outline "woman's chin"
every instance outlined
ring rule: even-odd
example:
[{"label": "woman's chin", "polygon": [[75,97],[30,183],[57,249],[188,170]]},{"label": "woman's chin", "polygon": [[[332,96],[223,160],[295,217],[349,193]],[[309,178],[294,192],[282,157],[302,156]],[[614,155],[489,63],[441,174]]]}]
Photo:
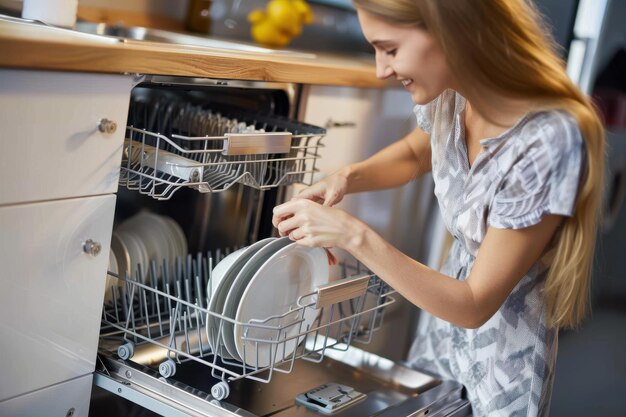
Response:
[{"label": "woman's chin", "polygon": [[413,102],[418,105],[424,105],[429,103],[438,97],[442,92],[432,93],[434,92],[427,92],[422,89],[417,89],[410,91],[411,97]]}]

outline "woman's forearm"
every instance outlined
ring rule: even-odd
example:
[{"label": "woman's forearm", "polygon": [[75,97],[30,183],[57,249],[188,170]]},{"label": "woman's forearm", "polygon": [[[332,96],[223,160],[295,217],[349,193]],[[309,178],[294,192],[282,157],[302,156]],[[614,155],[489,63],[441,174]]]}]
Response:
[{"label": "woman's forearm", "polygon": [[407,136],[388,146],[364,161],[353,164],[339,171],[338,175],[344,175],[348,180],[348,193],[385,189],[403,185],[431,170],[430,136],[417,128]]},{"label": "woman's forearm", "polygon": [[475,300],[470,286],[464,281],[460,281],[436,271],[410,258],[391,245],[365,224],[361,223],[355,227],[357,237],[350,240],[346,248],[352,255],[359,259],[373,272],[386,282],[411,303],[427,311],[437,317],[460,327],[473,328],[480,326],[485,320],[485,312]]}]

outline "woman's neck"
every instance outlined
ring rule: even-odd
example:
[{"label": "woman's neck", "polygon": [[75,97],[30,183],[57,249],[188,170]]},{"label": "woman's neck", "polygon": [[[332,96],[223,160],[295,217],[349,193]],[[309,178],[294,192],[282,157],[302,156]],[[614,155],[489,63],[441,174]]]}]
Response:
[{"label": "woman's neck", "polygon": [[494,131],[500,130],[505,131],[513,126],[526,114],[533,109],[530,101],[521,99],[515,99],[494,93],[486,92],[477,99],[466,98],[466,123],[473,125],[480,126],[487,130]]}]

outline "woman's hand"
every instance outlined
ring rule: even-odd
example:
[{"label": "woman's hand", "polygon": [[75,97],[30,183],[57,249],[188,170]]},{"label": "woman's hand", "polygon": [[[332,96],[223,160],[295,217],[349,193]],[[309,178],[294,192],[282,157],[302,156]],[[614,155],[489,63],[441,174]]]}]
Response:
[{"label": "woman's hand", "polygon": [[348,186],[348,175],[342,170],[340,170],[307,188],[302,191],[293,198],[296,199],[307,199],[326,206],[333,206],[341,201],[347,192]]},{"label": "woman's hand", "polygon": [[273,224],[278,230],[281,236],[287,236],[300,244],[311,247],[336,247],[348,250],[359,242],[362,238],[364,227],[363,223],[341,209],[325,206],[304,198],[297,198],[274,208]]}]

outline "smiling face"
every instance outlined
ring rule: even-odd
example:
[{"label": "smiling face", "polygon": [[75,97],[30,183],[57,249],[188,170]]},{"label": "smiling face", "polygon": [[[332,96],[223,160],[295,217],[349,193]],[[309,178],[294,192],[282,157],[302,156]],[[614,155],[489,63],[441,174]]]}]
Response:
[{"label": "smiling face", "polygon": [[425,30],[420,28],[395,25],[361,9],[357,9],[359,19],[363,33],[369,43],[373,45],[376,55],[376,67],[377,77],[383,79],[393,77],[400,81],[411,95],[413,100],[417,104],[425,104],[436,98],[447,88],[454,88],[454,82],[444,55],[441,49],[433,37]]}]

